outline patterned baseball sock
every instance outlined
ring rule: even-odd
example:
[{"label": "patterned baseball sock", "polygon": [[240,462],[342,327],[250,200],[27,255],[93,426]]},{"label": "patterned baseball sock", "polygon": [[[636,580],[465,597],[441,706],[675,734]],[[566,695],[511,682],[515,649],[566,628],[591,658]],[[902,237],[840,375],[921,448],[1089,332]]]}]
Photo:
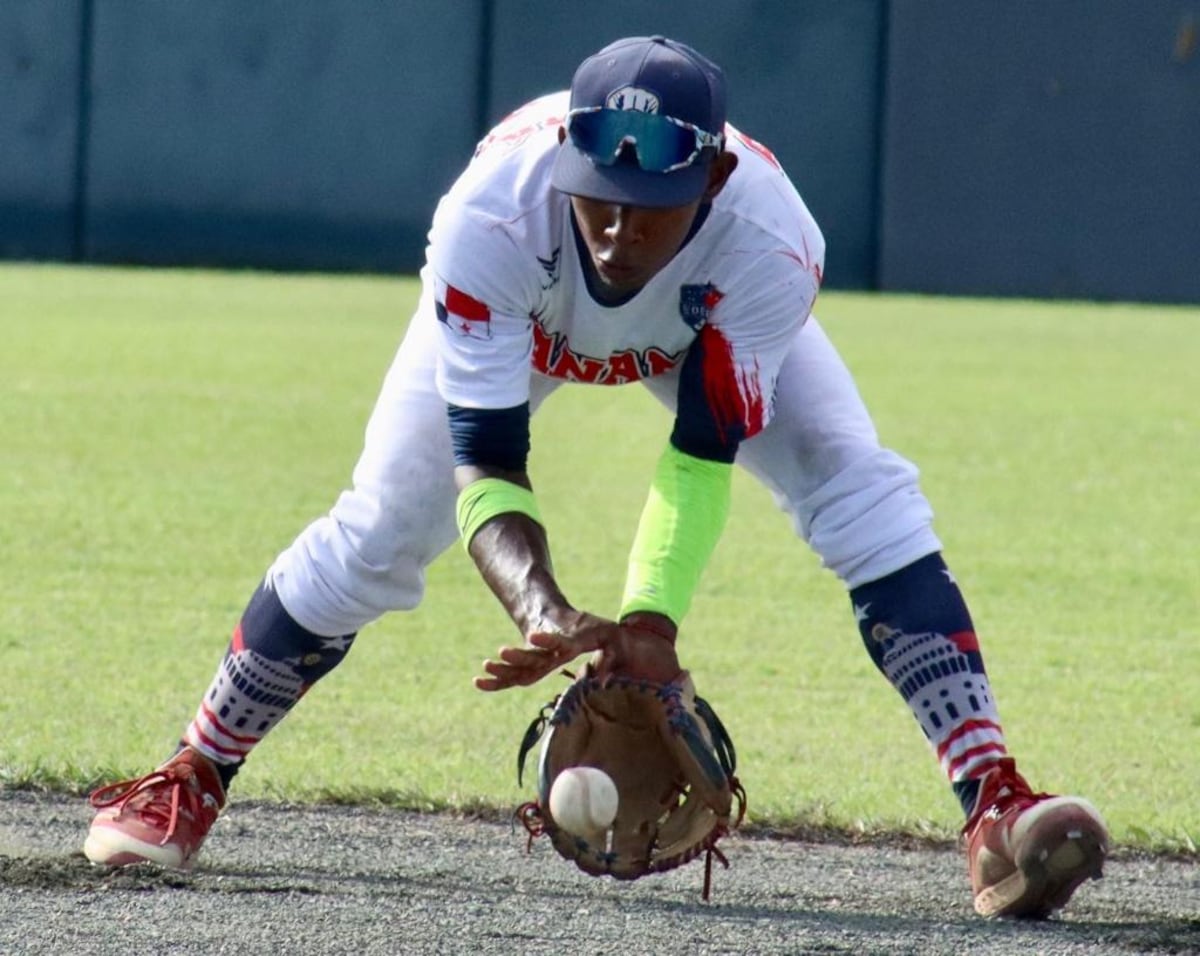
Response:
[{"label": "patterned baseball sock", "polygon": [[290,617],[268,582],[264,582],[251,598],[206,694],[181,741],[215,762],[226,788],[252,748],[281,720],[316,681],[333,669],[347,655],[355,634],[324,638],[306,630]]},{"label": "patterned baseball sock", "polygon": [[849,594],[864,643],[874,663],[900,693],[916,717],[967,815],[974,808],[980,777],[1006,754],[1004,737],[971,618],[960,591],[940,554],[934,553],[880,580],[853,589]]}]

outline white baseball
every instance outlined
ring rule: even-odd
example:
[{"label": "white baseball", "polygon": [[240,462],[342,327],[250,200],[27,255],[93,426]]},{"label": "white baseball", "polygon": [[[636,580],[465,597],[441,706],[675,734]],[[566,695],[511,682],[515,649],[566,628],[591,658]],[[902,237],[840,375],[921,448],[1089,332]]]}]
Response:
[{"label": "white baseball", "polygon": [[599,768],[581,766],[563,769],[554,780],[549,797],[550,815],[557,824],[568,832],[583,836],[606,830],[615,820],[618,808],[618,791],[611,777]]}]

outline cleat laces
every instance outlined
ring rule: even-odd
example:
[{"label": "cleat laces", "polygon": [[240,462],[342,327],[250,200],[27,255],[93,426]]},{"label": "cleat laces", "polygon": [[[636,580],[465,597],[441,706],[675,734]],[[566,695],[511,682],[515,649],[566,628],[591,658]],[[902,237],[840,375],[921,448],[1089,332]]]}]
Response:
[{"label": "cleat laces", "polygon": [[[95,810],[116,808],[115,819],[120,819],[128,810],[164,834],[159,845],[165,846],[176,833],[180,817],[193,821],[200,819],[205,809],[215,817],[218,802],[209,794],[203,792],[196,779],[196,771],[185,763],[178,763],[152,772],[140,778],[118,782],[101,787],[91,794],[89,801]],[[210,803],[215,805],[208,809]]]}]

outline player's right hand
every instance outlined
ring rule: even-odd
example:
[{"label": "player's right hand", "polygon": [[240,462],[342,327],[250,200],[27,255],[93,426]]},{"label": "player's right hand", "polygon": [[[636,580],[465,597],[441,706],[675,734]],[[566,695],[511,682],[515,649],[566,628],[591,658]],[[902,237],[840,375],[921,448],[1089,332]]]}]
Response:
[{"label": "player's right hand", "polygon": [[582,655],[593,653],[592,664],[597,676],[601,678],[617,674],[667,684],[681,671],[672,641],[639,627],[627,626],[584,612],[577,612],[577,617],[567,625],[531,632],[523,645],[500,647],[496,660],[486,660],[482,666],[487,675],[474,678],[475,688],[485,691],[497,691],[516,686],[528,686],[565,667]]}]

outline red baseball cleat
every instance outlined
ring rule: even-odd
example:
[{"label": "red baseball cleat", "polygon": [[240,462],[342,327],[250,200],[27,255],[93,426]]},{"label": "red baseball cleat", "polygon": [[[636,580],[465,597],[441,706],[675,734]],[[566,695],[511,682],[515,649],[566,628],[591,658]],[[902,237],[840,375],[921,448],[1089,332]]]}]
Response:
[{"label": "red baseball cleat", "polygon": [[88,799],[97,811],[84,846],[85,855],[94,863],[115,866],[149,862],[175,869],[188,869],[225,802],[225,793],[214,765],[195,750],[187,747],[161,767],[140,779],[123,781],[98,788]]},{"label": "red baseball cleat", "polygon": [[975,809],[963,830],[976,912],[986,917],[1044,918],[1067,903],[1076,889],[1088,878],[1100,878],[1109,840],[1106,827],[1096,808],[1085,799],[1034,793],[1016,770],[1013,758],[1004,758],[983,778]]}]

